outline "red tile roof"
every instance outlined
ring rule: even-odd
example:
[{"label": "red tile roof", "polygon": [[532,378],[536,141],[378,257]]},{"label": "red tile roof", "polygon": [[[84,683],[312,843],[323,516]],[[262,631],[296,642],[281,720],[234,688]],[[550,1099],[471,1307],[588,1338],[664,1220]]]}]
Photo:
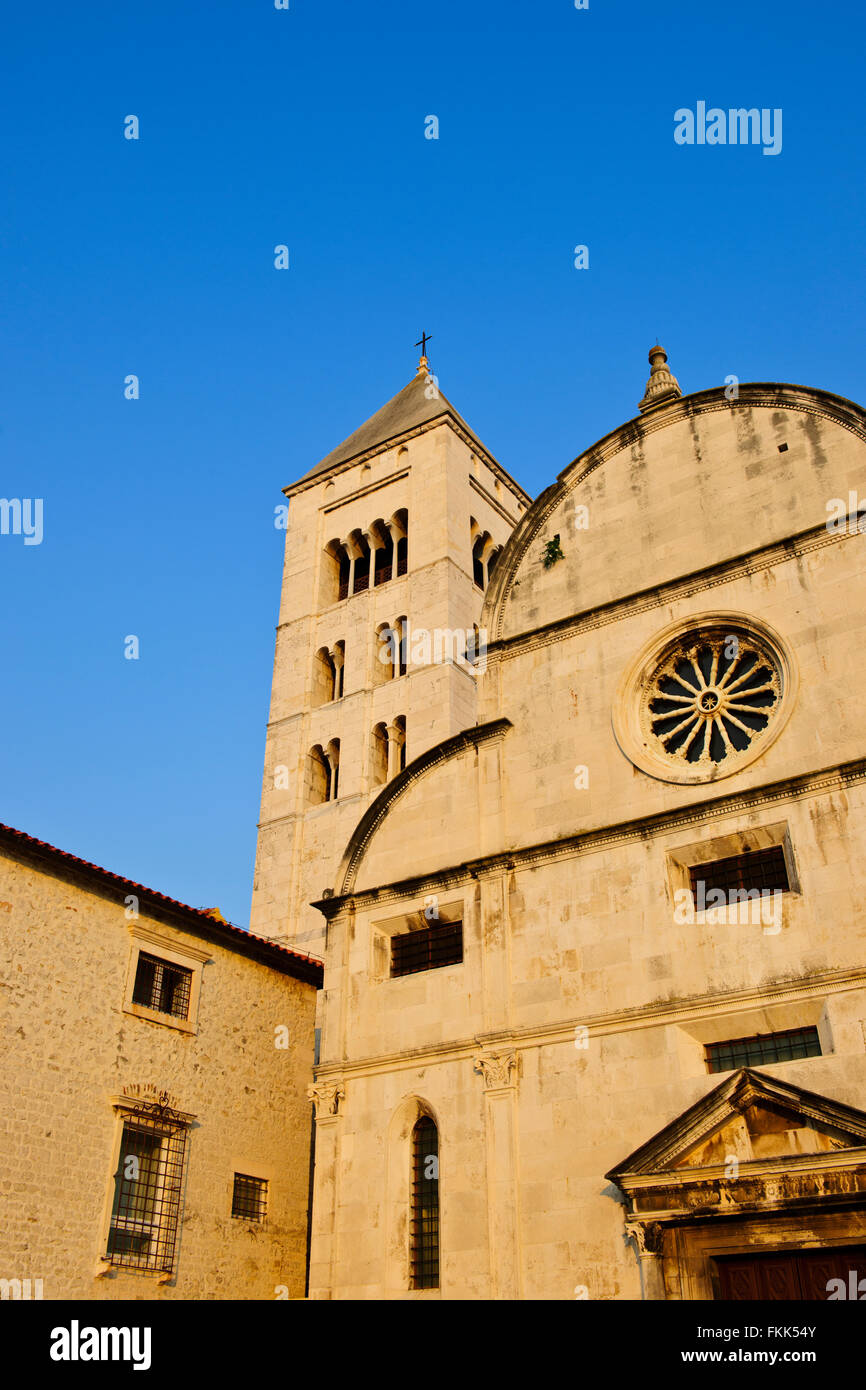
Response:
[{"label": "red tile roof", "polygon": [[245,929],[215,918],[212,909],[198,909],[114,873],[9,826],[0,824],[0,844],[40,859],[47,859],[96,881],[105,887],[114,887],[137,897],[140,901],[180,918],[185,926],[219,941],[227,947],[254,956],[284,973],[322,988],[323,964],[314,958],[280,945],[270,939],[256,935]]}]

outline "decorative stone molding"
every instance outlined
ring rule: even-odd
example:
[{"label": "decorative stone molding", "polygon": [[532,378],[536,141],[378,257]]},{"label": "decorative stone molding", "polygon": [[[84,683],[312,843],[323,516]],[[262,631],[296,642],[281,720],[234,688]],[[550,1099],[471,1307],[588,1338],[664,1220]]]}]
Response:
[{"label": "decorative stone molding", "polygon": [[[549,517],[588,475],[617,454],[657,430],[697,415],[731,410],[731,405],[724,393],[725,388],[711,388],[658,405],[647,415],[632,419],[605,436],[572,463],[559,480],[539,495],[508,542],[485,598],[482,621],[491,635],[488,648],[503,637],[508,600],[525,555],[542,532]],[[866,438],[866,415],[861,407],[821,390],[782,383],[740,383],[738,407],[763,407],[787,409],[831,421],[862,439]],[[825,539],[833,540],[822,525]]]},{"label": "decorative stone molding", "polygon": [[485,1090],[503,1089],[515,1084],[518,1072],[518,1053],[513,1051],[483,1054],[475,1057],[472,1068],[483,1076]]},{"label": "decorative stone molding", "polygon": [[321,1082],[309,1086],[307,1090],[307,1096],[315,1106],[317,1118],[321,1119],[338,1115],[340,1104],[345,1098],[345,1086],[340,1082]]}]

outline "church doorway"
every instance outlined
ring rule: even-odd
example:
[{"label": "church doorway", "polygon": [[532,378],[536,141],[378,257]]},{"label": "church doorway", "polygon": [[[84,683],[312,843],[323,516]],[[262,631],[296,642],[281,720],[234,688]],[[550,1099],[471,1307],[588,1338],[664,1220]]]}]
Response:
[{"label": "church doorway", "polygon": [[770,1252],[759,1255],[743,1255],[716,1257],[718,1280],[717,1298],[724,1300],[827,1301],[831,1294],[836,1298],[862,1297],[857,1291],[861,1280],[866,1280],[866,1246]]}]

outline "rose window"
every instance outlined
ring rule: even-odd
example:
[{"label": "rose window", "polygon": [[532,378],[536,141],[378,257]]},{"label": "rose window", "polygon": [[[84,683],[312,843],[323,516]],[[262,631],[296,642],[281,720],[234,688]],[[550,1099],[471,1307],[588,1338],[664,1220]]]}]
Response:
[{"label": "rose window", "polygon": [[778,664],[769,647],[755,637],[739,633],[690,633],[677,642],[656,668],[644,693],[642,724],[650,742],[670,758],[692,766],[695,772],[723,764],[728,760],[735,761],[763,735],[780,705],[782,691]]}]

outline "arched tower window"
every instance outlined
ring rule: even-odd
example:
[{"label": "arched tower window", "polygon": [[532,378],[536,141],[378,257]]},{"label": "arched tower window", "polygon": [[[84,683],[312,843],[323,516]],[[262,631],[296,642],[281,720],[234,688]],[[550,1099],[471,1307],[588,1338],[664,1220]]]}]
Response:
[{"label": "arched tower window", "polygon": [[336,800],[338,796],[339,780],[340,746],[340,739],[334,739],[328,745],[326,756],[330,770],[329,793],[325,800]]},{"label": "arched tower window", "polygon": [[306,776],[306,797],[307,805],[312,806],[324,803],[329,800],[330,790],[330,767],[324,752],[320,745],[316,745],[311,749],[307,759]]},{"label": "arched tower window", "polygon": [[439,1137],[435,1122],[428,1115],[419,1117],[412,1131],[412,1149],[410,1247],[410,1282],[413,1289],[439,1288]]},{"label": "arched tower window", "polygon": [[312,697],[312,705],[315,707],[331,701],[335,698],[335,686],[336,676],[335,665],[327,648],[321,648],[316,654],[314,662]]},{"label": "arched tower window", "polygon": [[365,535],[360,532],[354,532],[353,537],[356,547],[356,553],[353,584],[353,593],[357,594],[367,590],[370,585],[370,577],[371,555],[369,543]]},{"label": "arched tower window", "polygon": [[387,582],[392,578],[394,557],[394,541],[388,528],[382,520],[375,522],[373,529],[379,543],[375,551],[374,572],[374,587]]},{"label": "arched tower window", "polygon": [[373,728],[371,738],[370,761],[371,785],[375,787],[384,785],[388,778],[388,738],[387,729],[385,723],[379,723]]},{"label": "arched tower window", "polygon": [[376,628],[373,677],[373,685],[378,686],[393,678],[396,672],[397,658],[397,635],[388,623],[383,623]]},{"label": "arched tower window", "polygon": [[334,699],[342,699],[344,692],[345,646],[345,641],[340,641],[336,643],[332,660],[335,667],[335,688]]},{"label": "arched tower window", "polygon": [[486,534],[482,534],[475,540],[472,551],[473,575],[475,584],[483,590],[485,586],[485,581],[484,566],[482,558],[482,552],[487,538]]},{"label": "arched tower window", "polygon": [[406,720],[405,716],[398,716],[394,721],[395,728],[398,747],[397,767],[395,771],[403,771],[406,766]]},{"label": "arched tower window", "polygon": [[393,673],[395,677],[407,675],[409,630],[407,619],[405,615],[397,618],[394,624],[394,636],[395,640],[394,657],[394,668]]},{"label": "arched tower window", "polygon": [[406,509],[402,509],[394,514],[393,520],[396,526],[398,539],[396,545],[396,572],[398,577],[406,574],[408,566],[408,513]]}]

